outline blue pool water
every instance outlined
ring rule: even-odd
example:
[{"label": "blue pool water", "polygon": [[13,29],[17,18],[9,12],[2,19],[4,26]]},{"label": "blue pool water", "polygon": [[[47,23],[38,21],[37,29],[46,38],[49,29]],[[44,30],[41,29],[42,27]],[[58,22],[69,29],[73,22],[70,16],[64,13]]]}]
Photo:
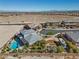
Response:
[{"label": "blue pool water", "polygon": [[11,41],[10,45],[10,49],[14,49],[19,48],[19,47],[24,45],[22,41],[17,37],[15,39]]},{"label": "blue pool water", "polygon": [[21,46],[17,43],[19,42],[17,42],[14,40],[13,40],[10,45],[11,50],[12,49],[15,49],[19,47]]}]

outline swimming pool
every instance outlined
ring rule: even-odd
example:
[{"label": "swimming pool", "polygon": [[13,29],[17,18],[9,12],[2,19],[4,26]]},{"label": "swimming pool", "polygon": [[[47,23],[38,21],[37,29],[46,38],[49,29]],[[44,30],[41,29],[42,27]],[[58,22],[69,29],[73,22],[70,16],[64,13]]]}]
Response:
[{"label": "swimming pool", "polygon": [[17,43],[19,42],[17,42],[14,40],[13,40],[10,45],[10,49],[15,49],[19,47],[21,46]]}]

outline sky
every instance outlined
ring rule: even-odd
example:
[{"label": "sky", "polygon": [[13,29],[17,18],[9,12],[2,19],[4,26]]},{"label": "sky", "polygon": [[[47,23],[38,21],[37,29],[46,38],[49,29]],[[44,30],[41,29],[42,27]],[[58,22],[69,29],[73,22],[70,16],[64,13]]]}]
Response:
[{"label": "sky", "polygon": [[79,10],[79,0],[0,0],[0,10],[3,11],[43,11],[56,10],[60,10],[58,11],[63,10]]}]

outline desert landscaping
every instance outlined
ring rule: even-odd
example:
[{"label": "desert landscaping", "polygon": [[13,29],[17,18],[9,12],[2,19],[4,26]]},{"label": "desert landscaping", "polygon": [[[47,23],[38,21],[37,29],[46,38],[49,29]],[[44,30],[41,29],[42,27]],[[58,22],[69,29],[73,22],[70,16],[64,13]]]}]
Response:
[{"label": "desert landscaping", "polygon": [[[65,48],[62,48],[63,51],[60,50],[62,49],[55,51],[50,50],[51,48],[50,49],[51,45],[51,42],[50,42],[51,40],[55,40],[57,42],[54,42],[52,41],[53,47],[54,45],[57,49],[62,47],[63,45],[62,40],[64,40],[66,44],[69,44],[68,43],[69,42],[72,44],[68,46],[72,46],[71,45],[73,46],[75,47],[72,47],[73,52],[72,51],[68,50],[70,51],[70,55],[69,53],[70,56],[66,55],[70,58],[73,58],[73,55],[74,55],[73,53],[77,53],[79,52],[79,51],[75,50],[77,51],[75,52],[73,48],[79,47],[78,45],[77,47],[77,42],[79,42],[79,38],[78,41],[76,38],[76,42],[74,41],[76,44],[73,44],[72,42],[68,41],[67,43],[66,42],[67,41],[66,40],[62,38],[65,36],[61,37],[63,36],[57,37],[52,37],[54,36],[58,36],[58,34],[61,35],[66,35],[61,33],[65,32],[64,33],[66,32],[66,34],[71,35],[73,31],[74,34],[72,34],[74,35],[76,32],[77,38],[78,37],[77,33],[79,29],[79,18],[78,14],[76,15],[75,15],[76,13],[63,14],[61,13],[62,14],[57,13],[55,14],[51,13],[53,14],[47,13],[30,13],[24,12],[26,13],[22,12],[24,13],[14,13],[8,12],[10,13],[1,13],[0,16],[0,43],[1,41],[0,46],[0,51],[2,54],[2,58],[7,59],[13,58],[18,59],[24,59],[29,58],[27,59],[33,58],[31,59],[37,58],[41,59],[40,58],[44,59],[42,58],[48,59],[52,59],[52,57],[51,57],[49,56],[53,56],[53,58],[56,58],[54,59],[58,58],[58,57],[56,57],[60,55],[64,53],[64,55],[62,56],[60,56],[60,59],[62,58],[63,59],[68,57],[65,57],[65,53],[68,53]],[[20,34],[16,34],[21,32],[22,33],[23,33],[23,35],[25,35],[25,38],[23,38],[27,40],[26,37],[27,34],[24,34],[23,32],[20,31],[23,31],[25,30],[23,30],[23,28],[25,25],[29,25],[33,30],[32,31],[38,35],[40,32],[40,36],[45,40],[48,40],[47,43],[45,43],[47,41],[37,41],[38,43],[33,43],[35,44],[33,45],[29,45],[31,46],[27,47],[28,49],[32,49],[33,48],[37,50],[35,51],[34,49],[33,51],[31,50],[32,51],[28,50],[25,54],[26,49],[26,47],[23,51],[22,53],[20,49],[20,53],[17,49],[18,49],[16,46],[16,50],[17,51],[13,52],[15,50],[7,50],[7,48],[3,48],[7,45],[7,42],[9,47],[11,43],[12,42],[8,42],[13,38],[13,40],[15,40],[14,35],[18,36]],[[44,45],[45,44],[45,46],[42,48],[41,47],[40,44],[39,46],[38,48],[36,48],[34,47],[38,46],[38,45],[35,45],[39,43],[39,44],[41,43],[42,44]],[[40,52],[38,51],[39,47],[41,48],[42,50],[44,48],[45,50],[45,51],[40,50]],[[44,47],[45,47],[50,43],[50,46],[47,47],[48,50],[47,50]],[[60,42],[61,43],[60,46],[55,43],[58,42]],[[77,59],[79,57],[75,55],[77,57],[74,57],[75,58]],[[23,55],[26,54],[27,55],[23,57]],[[27,32],[29,31],[26,31],[24,32]],[[14,53],[14,55],[11,54]],[[45,52],[47,54],[44,54]],[[56,54],[57,52],[57,54],[56,56],[55,52]],[[60,54],[58,54],[58,53],[62,53]],[[22,56],[20,55],[21,53],[22,55]],[[36,37],[38,38],[37,35]],[[32,54],[29,53],[34,53]],[[43,56],[40,55],[42,55],[43,53]],[[31,56],[34,55],[33,57]],[[3,57],[6,56],[5,58]],[[32,30],[28,30],[30,31]],[[75,32],[75,33],[74,33],[74,30]],[[67,39],[69,38],[65,38]],[[75,40],[74,38],[73,40]],[[40,42],[44,42],[42,43]],[[24,47],[23,45],[22,47]],[[22,54],[23,52],[24,54]],[[72,39],[72,36],[71,37]],[[59,40],[61,41],[58,41]],[[6,53],[3,53],[4,52]],[[18,53],[20,54],[17,54]],[[47,56],[44,56],[45,55]],[[39,57],[40,56],[42,57]]]}]

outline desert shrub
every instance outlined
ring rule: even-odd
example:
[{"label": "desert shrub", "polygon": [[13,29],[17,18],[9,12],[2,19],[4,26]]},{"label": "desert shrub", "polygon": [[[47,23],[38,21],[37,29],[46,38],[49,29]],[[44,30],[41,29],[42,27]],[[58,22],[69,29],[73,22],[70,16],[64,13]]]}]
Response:
[{"label": "desert shrub", "polygon": [[48,33],[47,31],[47,35],[54,35],[55,33],[56,32],[49,31]]},{"label": "desert shrub", "polygon": [[57,47],[54,46],[52,49],[53,53],[57,53]]},{"label": "desert shrub", "polygon": [[15,49],[11,52],[16,53],[17,51],[17,49]]},{"label": "desert shrub", "polygon": [[22,49],[18,49],[18,52],[21,53],[24,51]]},{"label": "desert shrub", "polygon": [[60,53],[64,52],[64,48],[62,46],[58,46],[57,48],[57,52]]},{"label": "desert shrub", "polygon": [[46,44],[45,40],[40,40],[42,41],[38,41],[32,45],[31,50],[34,51],[43,51],[45,47],[45,42]]},{"label": "desert shrub", "polygon": [[67,47],[67,51],[71,53],[79,53],[79,50],[76,45],[69,41],[66,41]]},{"label": "desert shrub", "polygon": [[27,49],[29,47],[29,43],[26,43],[23,47],[23,49]]},{"label": "desert shrub", "polygon": [[68,41],[66,41],[67,46],[68,48],[72,48],[72,49],[76,48],[76,44],[75,46],[72,42]]},{"label": "desert shrub", "polygon": [[74,48],[73,51],[75,53],[79,53],[79,48]]},{"label": "desert shrub", "polygon": [[77,48],[71,49],[73,48],[69,49],[69,52],[67,53],[79,53],[79,49]]},{"label": "desert shrub", "polygon": [[71,48],[72,49],[67,49],[68,54],[69,53],[73,53],[73,49]]},{"label": "desert shrub", "polygon": [[8,47],[4,48],[3,48],[1,52],[2,53],[6,53],[8,50],[8,53],[11,49]]}]

